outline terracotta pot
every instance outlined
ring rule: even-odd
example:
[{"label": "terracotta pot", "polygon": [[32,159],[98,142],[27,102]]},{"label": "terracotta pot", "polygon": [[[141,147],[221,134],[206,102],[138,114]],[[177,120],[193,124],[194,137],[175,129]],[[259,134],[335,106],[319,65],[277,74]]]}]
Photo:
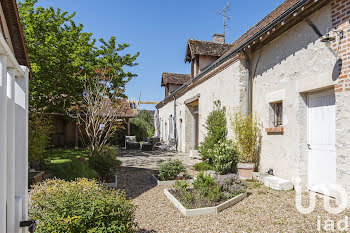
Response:
[{"label": "terracotta pot", "polygon": [[237,165],[238,173],[239,177],[243,179],[251,179],[253,178],[252,174],[253,174],[255,168],[255,164],[253,163],[238,163]]}]

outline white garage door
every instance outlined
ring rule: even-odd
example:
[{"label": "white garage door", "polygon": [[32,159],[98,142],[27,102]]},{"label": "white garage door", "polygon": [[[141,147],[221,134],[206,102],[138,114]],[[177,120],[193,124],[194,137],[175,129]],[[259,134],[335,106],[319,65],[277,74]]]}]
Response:
[{"label": "white garage door", "polygon": [[310,94],[308,100],[308,145],[309,149],[308,172],[308,186],[311,191],[322,193],[326,195],[333,196],[331,186],[336,184],[336,160],[335,137],[336,133],[335,131],[336,127],[335,122],[335,96],[333,90],[329,91],[326,91]]}]

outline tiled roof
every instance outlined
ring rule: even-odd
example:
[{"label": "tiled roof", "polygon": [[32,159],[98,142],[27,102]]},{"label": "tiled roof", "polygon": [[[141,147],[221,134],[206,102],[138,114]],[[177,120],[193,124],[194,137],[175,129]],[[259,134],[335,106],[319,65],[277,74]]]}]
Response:
[{"label": "tiled roof", "polygon": [[26,66],[30,68],[29,60],[27,50],[25,43],[22,27],[19,16],[17,7],[16,0],[0,0],[1,5],[3,9],[4,15],[6,20],[10,35],[15,56],[19,64],[22,65]]},{"label": "tiled roof", "polygon": [[185,62],[191,60],[191,56],[196,55],[203,55],[220,57],[222,55],[231,47],[231,44],[223,44],[206,41],[197,40],[189,39],[187,43],[185,58]]},{"label": "tiled roof", "polygon": [[231,44],[233,46],[226,52],[229,52],[233,50],[245,42],[252,36],[261,29],[270,23],[289,8],[293,6],[294,4],[298,2],[298,0],[286,0],[276,8],[261,20],[249,29],[242,35],[236,40]]},{"label": "tiled roof", "polygon": [[165,86],[167,84],[172,84],[181,85],[190,80],[190,75],[188,74],[184,74],[168,73],[164,72],[162,75],[161,86]]},{"label": "tiled roof", "polygon": [[129,103],[124,99],[120,99],[117,101],[118,105],[118,110],[116,110],[116,115],[117,113],[119,117],[135,117],[135,111],[131,108]]}]

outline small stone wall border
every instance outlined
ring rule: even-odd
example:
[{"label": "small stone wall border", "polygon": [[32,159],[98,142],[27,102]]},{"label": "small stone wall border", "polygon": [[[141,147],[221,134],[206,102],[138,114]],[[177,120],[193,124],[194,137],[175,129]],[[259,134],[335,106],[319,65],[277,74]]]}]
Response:
[{"label": "small stone wall border", "polygon": [[[175,184],[176,180],[161,181],[157,179],[157,178],[153,173],[152,176],[152,180],[156,183],[157,183],[158,186],[164,186],[169,185],[167,186],[173,185]],[[193,181],[193,179],[184,180],[187,181],[185,182],[192,183]]]},{"label": "small stone wall border", "polygon": [[218,206],[201,208],[193,209],[187,209],[171,194],[169,189],[164,189],[164,193],[167,197],[174,205],[177,209],[179,209],[181,213],[185,216],[195,216],[213,214],[217,214],[223,210],[232,206],[236,204],[248,196],[246,192],[226,201]]}]

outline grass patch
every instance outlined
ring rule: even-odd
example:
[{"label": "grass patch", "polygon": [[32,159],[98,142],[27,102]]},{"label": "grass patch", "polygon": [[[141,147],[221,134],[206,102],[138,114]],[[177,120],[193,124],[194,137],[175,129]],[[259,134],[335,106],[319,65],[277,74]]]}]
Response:
[{"label": "grass patch", "polygon": [[66,163],[78,158],[83,157],[87,159],[88,159],[88,153],[87,149],[50,149],[52,150],[47,150],[44,152],[45,164],[49,165],[51,164],[55,164]]},{"label": "grass patch", "polygon": [[248,179],[250,180],[245,180],[248,186],[248,189],[255,189],[261,187],[262,183],[255,179]]},{"label": "grass patch", "polygon": [[206,163],[208,162],[203,161],[203,162],[198,163],[193,166],[196,171],[203,171],[214,170],[215,172],[215,167],[213,165]]},{"label": "grass patch", "polygon": [[50,177],[54,177],[62,179],[69,181],[82,177],[92,179],[97,177],[96,171],[90,168],[89,168],[87,160],[88,160],[88,153],[86,149],[53,149],[45,151],[44,156],[45,158],[43,166],[46,173],[50,175]]}]

